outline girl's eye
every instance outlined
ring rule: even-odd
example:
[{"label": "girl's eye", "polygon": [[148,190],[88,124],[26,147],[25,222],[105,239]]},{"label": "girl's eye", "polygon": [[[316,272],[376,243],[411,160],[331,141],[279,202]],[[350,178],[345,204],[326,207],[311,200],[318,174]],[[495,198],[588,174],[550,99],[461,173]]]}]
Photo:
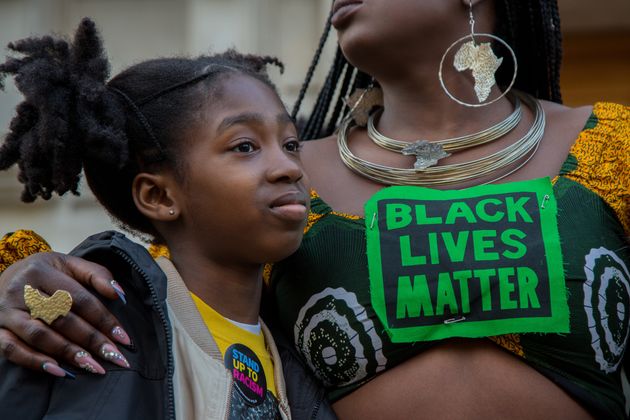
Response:
[{"label": "girl's eye", "polygon": [[243,142],[234,147],[232,150],[236,152],[243,153],[250,153],[254,151],[255,150],[254,145],[250,142]]},{"label": "girl's eye", "polygon": [[300,150],[301,148],[301,143],[297,140],[294,140],[287,142],[284,146],[287,151],[292,152],[296,152]]}]

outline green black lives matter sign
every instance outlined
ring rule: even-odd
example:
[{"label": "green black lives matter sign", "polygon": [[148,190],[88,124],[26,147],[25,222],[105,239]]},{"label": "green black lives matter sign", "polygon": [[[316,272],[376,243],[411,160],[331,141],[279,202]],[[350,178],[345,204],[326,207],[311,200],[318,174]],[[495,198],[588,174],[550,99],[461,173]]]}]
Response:
[{"label": "green black lives matter sign", "polygon": [[394,342],[428,341],[452,337],[480,337],[511,333],[534,332],[569,333],[569,316],[557,222],[557,208],[549,177],[534,180],[445,191],[416,187],[389,187],[378,192],[365,205],[367,243],[372,305]]}]

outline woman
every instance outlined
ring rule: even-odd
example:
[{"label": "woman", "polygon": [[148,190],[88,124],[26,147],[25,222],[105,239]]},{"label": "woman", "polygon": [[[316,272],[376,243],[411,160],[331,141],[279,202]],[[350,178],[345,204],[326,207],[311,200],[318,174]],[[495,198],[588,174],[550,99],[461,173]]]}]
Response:
[{"label": "woman", "polygon": [[[431,225],[440,235],[435,242],[429,241],[432,230],[410,231],[417,247],[400,245],[394,257],[424,258],[441,257],[436,269],[418,262],[419,269],[405,271],[394,263],[383,269],[399,269],[404,274],[430,272],[438,285],[428,289],[427,306],[416,293],[423,283],[401,278],[388,279],[372,268],[370,233],[374,214],[365,203],[386,184],[413,184],[414,178],[405,174],[392,181],[388,168],[413,168],[415,158],[384,149],[366,129],[341,125],[338,134],[305,144],[304,162],[316,192],[303,245],[295,255],[276,265],[271,277],[281,323],[317,376],[326,384],[335,411],[341,418],[355,416],[363,418],[394,417],[515,417],[579,418],[588,416],[624,418],[620,373],[628,332],[625,310],[628,306],[630,257],[626,240],[630,227],[628,196],[629,184],[628,108],[610,103],[573,109],[559,105],[558,67],[560,62],[559,25],[555,2],[472,1],[475,33],[494,33],[515,49],[518,65],[515,87],[538,97],[545,116],[544,133],[536,149],[501,170],[461,179],[425,178],[414,184],[439,189],[458,189],[498,181],[508,187],[518,181],[547,177],[554,179],[553,193],[558,203],[558,223],[571,326],[558,334],[540,334],[542,329],[526,331],[512,325],[482,334],[461,329],[452,337],[435,327],[426,332],[418,327],[417,337],[442,334],[444,341],[404,339],[395,322],[414,329],[414,319],[422,313],[426,322],[437,313],[441,291],[448,308],[438,322],[457,321],[443,330],[474,321],[474,297],[464,300],[461,269],[473,269],[467,285],[483,280],[473,271],[511,262],[503,258],[488,265],[469,256],[461,263],[446,260],[458,243],[470,254],[476,245],[488,243],[487,251],[501,251],[500,241],[492,242],[492,236],[473,236],[481,231],[472,223],[458,223],[460,235],[444,236],[444,226]],[[383,106],[373,114],[372,123],[383,138],[406,141],[447,139],[478,132],[513,114],[514,102],[504,97],[485,107],[466,107],[453,100],[442,87],[438,75],[444,53],[454,41],[471,33],[469,1],[411,2],[368,1],[335,3],[332,19],[343,55],[338,57],[306,129],[306,138],[328,133],[326,114],[335,122],[335,103],[330,99],[338,81],[342,97],[353,90],[350,76],[365,88],[373,77],[382,88]],[[436,166],[469,162],[501,151],[524,137],[536,122],[537,107],[523,103],[523,117],[515,128],[494,141],[452,153]],[[478,105],[474,92],[475,80],[448,66],[448,55],[441,70],[448,94]],[[502,296],[520,307],[519,290],[510,288],[493,296],[499,305]],[[511,83],[513,71],[510,67],[496,78],[505,89]],[[451,305],[448,287],[439,288],[448,272],[455,297]],[[435,217],[449,210],[447,206],[434,210],[427,205],[426,214]],[[512,65],[509,51],[503,50],[503,66]],[[532,256],[533,236],[523,241]],[[488,100],[500,97],[500,91],[494,86]],[[352,74],[352,64],[365,74]],[[471,232],[466,246],[462,232]],[[404,304],[410,294],[416,304]],[[609,297],[596,300],[597,291]],[[385,264],[382,248],[378,262]],[[594,287],[610,281],[608,288]],[[467,314],[461,306],[472,306]],[[296,273],[295,267],[309,267]],[[476,299],[483,304],[483,292]],[[478,36],[480,43],[490,39]]]},{"label": "woman", "polygon": [[[343,119],[338,134],[305,144],[302,157],[315,191],[305,239],[298,253],[274,267],[270,279],[281,325],[325,387],[339,417],[381,418],[385,417],[576,418],[625,416],[621,377],[628,326],[628,228],[628,109],[611,103],[573,109],[559,105],[560,28],[555,1],[440,1],[430,2],[369,0],[348,2],[335,1],[332,18],[343,54],[338,55],[303,136],[309,138],[329,135],[341,120],[342,106],[331,99],[339,90],[341,99],[357,87],[381,86],[382,107],[371,114],[371,120],[355,112],[356,126]],[[499,66],[495,77],[501,89],[509,88],[518,62],[514,87],[533,96],[507,95],[491,83],[486,100],[477,97],[475,69],[454,66],[455,56],[471,32],[471,20],[476,34],[494,33],[513,49],[516,60],[500,40],[478,34],[476,47],[493,40]],[[437,148],[427,157],[441,160],[428,168],[447,168],[446,172],[425,178],[391,168],[411,169],[419,159],[401,154],[400,142],[413,143],[420,139],[435,141],[454,138],[455,149]],[[403,196],[372,196],[388,185],[413,184],[416,190],[402,190]],[[376,95],[358,92],[349,108],[372,108]],[[33,343],[16,322],[1,321],[28,343]],[[391,201],[390,225],[375,210]],[[493,166],[487,156],[500,157],[505,164]],[[387,252],[391,257],[384,270],[377,270]],[[23,349],[15,357],[42,356]],[[484,107],[464,106],[450,97],[471,105],[495,101]],[[480,187],[484,183],[503,185],[504,190]],[[26,273],[15,270],[12,284]],[[462,145],[464,134],[474,147]],[[35,346],[51,354],[52,346]],[[527,230],[535,220],[539,230]],[[475,135],[491,126],[490,134]],[[347,61],[362,71],[357,75]],[[381,236],[394,242],[379,242]]]},{"label": "woman", "polygon": [[[127,346],[121,351],[105,342],[96,354],[109,363],[100,364],[86,351],[75,352],[73,364],[82,370],[74,374],[50,360],[40,366],[47,376],[0,359],[0,418],[40,419],[44,417],[78,418],[291,419],[280,357],[270,333],[259,317],[263,263],[285,258],[299,247],[308,211],[308,189],[301,165],[297,131],[266,73],[267,64],[282,65],[274,58],[228,52],[193,58],[162,58],[139,62],[108,80],[109,64],[93,21],[85,17],[71,42],[51,36],[17,41],[9,47],[21,56],[0,64],[0,75],[13,75],[24,98],[11,125],[12,130],[0,152],[0,162],[19,165],[24,202],[77,190],[81,170],[97,199],[125,230],[169,248],[169,256],[153,259],[146,249],[117,232],[105,232],[89,237],[72,254],[106,265],[121,281],[112,285],[127,292],[122,299],[108,304],[135,342],[119,326],[114,335]],[[57,290],[48,297],[30,284],[23,288],[24,301],[33,319],[50,324],[68,317],[73,300],[67,291]]]}]

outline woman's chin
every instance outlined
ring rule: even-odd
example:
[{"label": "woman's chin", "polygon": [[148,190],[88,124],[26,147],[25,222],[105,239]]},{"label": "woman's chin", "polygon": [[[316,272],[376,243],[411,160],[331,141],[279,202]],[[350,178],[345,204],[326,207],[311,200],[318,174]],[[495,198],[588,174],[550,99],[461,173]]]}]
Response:
[{"label": "woman's chin", "polygon": [[373,62],[377,61],[380,55],[378,52],[380,48],[391,49],[391,46],[385,45],[370,32],[362,31],[358,30],[350,30],[343,34],[339,34],[339,45],[346,59],[354,66],[365,72],[370,73],[367,69],[372,68]]}]

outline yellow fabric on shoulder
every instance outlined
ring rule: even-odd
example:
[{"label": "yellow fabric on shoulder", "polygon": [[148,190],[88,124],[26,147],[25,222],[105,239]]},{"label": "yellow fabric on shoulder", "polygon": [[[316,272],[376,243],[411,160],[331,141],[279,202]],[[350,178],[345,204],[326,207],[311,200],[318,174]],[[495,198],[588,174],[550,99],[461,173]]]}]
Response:
[{"label": "yellow fabric on shoulder", "polygon": [[222,355],[224,356],[227,349],[233,344],[241,344],[252,350],[257,356],[261,362],[262,368],[265,374],[267,389],[277,398],[277,394],[274,374],[273,363],[263,335],[262,330],[257,334],[252,333],[241,328],[234,324],[217,312],[198,297],[191,292],[191,295],[197,307],[204,322],[215,340]]},{"label": "yellow fabric on shoulder", "polygon": [[577,159],[577,168],[564,176],[569,179],[576,181],[597,194],[613,209],[620,221],[626,233],[630,236],[630,107],[618,104],[599,102],[594,105],[593,116],[589,119],[586,129],[581,132],[577,140],[572,147],[570,153]]},{"label": "yellow fabric on shoulder", "polygon": [[167,247],[166,245],[160,244],[151,244],[148,249],[149,252],[151,256],[155,259],[159,258],[160,257],[164,257],[168,259],[170,259],[170,252]]},{"label": "yellow fabric on shoulder", "polygon": [[16,262],[38,252],[51,252],[52,250],[49,244],[43,238],[33,231],[29,230],[19,230],[15,232],[7,233],[0,241],[0,273]]}]

